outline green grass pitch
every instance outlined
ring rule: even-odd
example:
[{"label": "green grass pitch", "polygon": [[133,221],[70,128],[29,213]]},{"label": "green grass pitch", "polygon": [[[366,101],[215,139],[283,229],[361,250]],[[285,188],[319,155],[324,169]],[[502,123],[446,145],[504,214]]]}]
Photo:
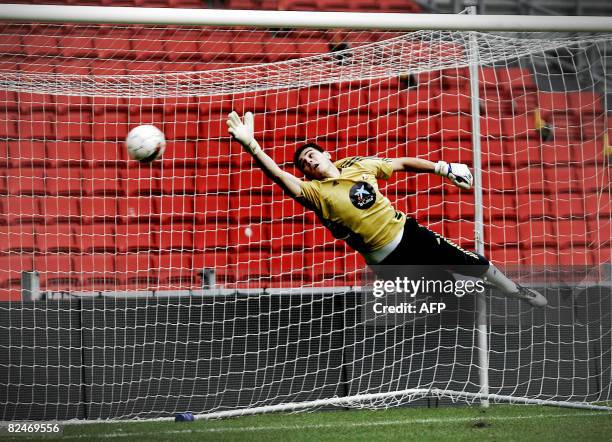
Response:
[{"label": "green grass pitch", "polygon": [[95,424],[67,425],[62,440],[85,441],[107,440],[130,441],[260,441],[267,442],[286,441],[422,441],[426,440],[447,441],[556,441],[561,440],[612,441],[612,413],[552,407],[495,405],[486,410],[475,406],[436,408],[397,408],[377,411],[363,410],[339,411],[325,411],[306,413],[276,413],[218,420],[199,420],[192,422],[161,421],[157,422],[137,422],[131,421]]}]

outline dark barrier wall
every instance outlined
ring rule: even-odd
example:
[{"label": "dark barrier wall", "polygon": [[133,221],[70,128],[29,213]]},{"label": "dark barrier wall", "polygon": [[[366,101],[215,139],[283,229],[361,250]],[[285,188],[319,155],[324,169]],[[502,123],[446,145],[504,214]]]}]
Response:
[{"label": "dark barrier wall", "polygon": [[[364,294],[346,293],[329,294],[255,295],[239,294],[220,297],[173,297],[72,299],[61,301],[42,301],[0,306],[0,396],[2,420],[45,419],[94,419],[168,416],[176,412],[191,411],[198,413],[239,408],[429,386],[478,393],[478,354],[475,344],[473,297],[446,299],[448,305],[443,314],[413,315],[408,320],[386,317],[371,321],[366,313],[371,301]],[[609,288],[592,287],[587,291],[557,289],[546,291],[551,307],[546,312],[519,306],[518,302],[490,296],[490,375],[491,393],[583,401],[609,398],[612,354]],[[424,398],[410,405],[433,404]]]}]

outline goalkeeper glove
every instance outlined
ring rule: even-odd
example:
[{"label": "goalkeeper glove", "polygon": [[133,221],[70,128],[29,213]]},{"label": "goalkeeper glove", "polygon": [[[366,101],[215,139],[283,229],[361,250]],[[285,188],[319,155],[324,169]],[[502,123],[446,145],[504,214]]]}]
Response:
[{"label": "goalkeeper glove", "polygon": [[254,120],[252,112],[246,112],[244,116],[244,124],[241,120],[238,114],[233,110],[228,116],[227,124],[228,126],[228,131],[236,141],[240,143],[246,151],[252,155],[257,154],[261,149],[254,137]]},{"label": "goalkeeper glove", "polygon": [[448,163],[444,161],[438,161],[435,166],[435,174],[449,178],[455,185],[463,189],[468,190],[472,187],[473,181],[472,175],[469,169],[466,165],[458,163]]}]

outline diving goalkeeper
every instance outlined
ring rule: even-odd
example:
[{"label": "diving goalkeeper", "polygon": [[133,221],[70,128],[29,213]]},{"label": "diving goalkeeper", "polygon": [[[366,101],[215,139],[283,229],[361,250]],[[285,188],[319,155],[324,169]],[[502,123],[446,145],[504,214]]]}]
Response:
[{"label": "diving goalkeeper", "polygon": [[535,290],[520,286],[509,279],[483,256],[462,248],[440,235],[420,225],[413,219],[394,209],[389,200],[378,191],[377,179],[387,179],[395,172],[428,172],[448,178],[455,185],[465,190],[470,190],[473,180],[467,165],[439,161],[435,163],[427,160],[407,157],[391,159],[371,157],[352,157],[332,162],[329,153],[315,143],[308,143],[297,149],[294,155],[294,164],[311,181],[303,181],[281,169],[262,149],[254,136],[253,113],[247,112],[242,120],[236,112],[230,112],[227,122],[229,132],[253,158],[262,171],[288,194],[307,208],[313,210],[322,222],[336,238],[345,240],[348,245],[363,255],[367,263],[378,269],[388,266],[441,266],[451,272],[485,279],[506,294],[526,301],[535,306],[542,307],[547,304],[546,298]]}]

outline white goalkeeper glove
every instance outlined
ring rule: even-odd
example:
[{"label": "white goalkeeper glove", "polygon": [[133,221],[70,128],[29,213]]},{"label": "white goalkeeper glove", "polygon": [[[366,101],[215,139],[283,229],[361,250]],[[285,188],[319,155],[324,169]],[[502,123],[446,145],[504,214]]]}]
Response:
[{"label": "white goalkeeper glove", "polygon": [[228,131],[236,141],[240,143],[247,152],[253,155],[261,151],[261,148],[254,137],[254,120],[252,112],[246,112],[244,116],[244,124],[241,120],[238,114],[233,110],[228,116],[227,124],[228,126]]},{"label": "white goalkeeper glove", "polygon": [[448,163],[444,161],[438,161],[435,166],[435,173],[438,175],[449,178],[455,185],[463,189],[468,190],[473,186],[473,178],[469,169],[466,165],[459,163]]}]

